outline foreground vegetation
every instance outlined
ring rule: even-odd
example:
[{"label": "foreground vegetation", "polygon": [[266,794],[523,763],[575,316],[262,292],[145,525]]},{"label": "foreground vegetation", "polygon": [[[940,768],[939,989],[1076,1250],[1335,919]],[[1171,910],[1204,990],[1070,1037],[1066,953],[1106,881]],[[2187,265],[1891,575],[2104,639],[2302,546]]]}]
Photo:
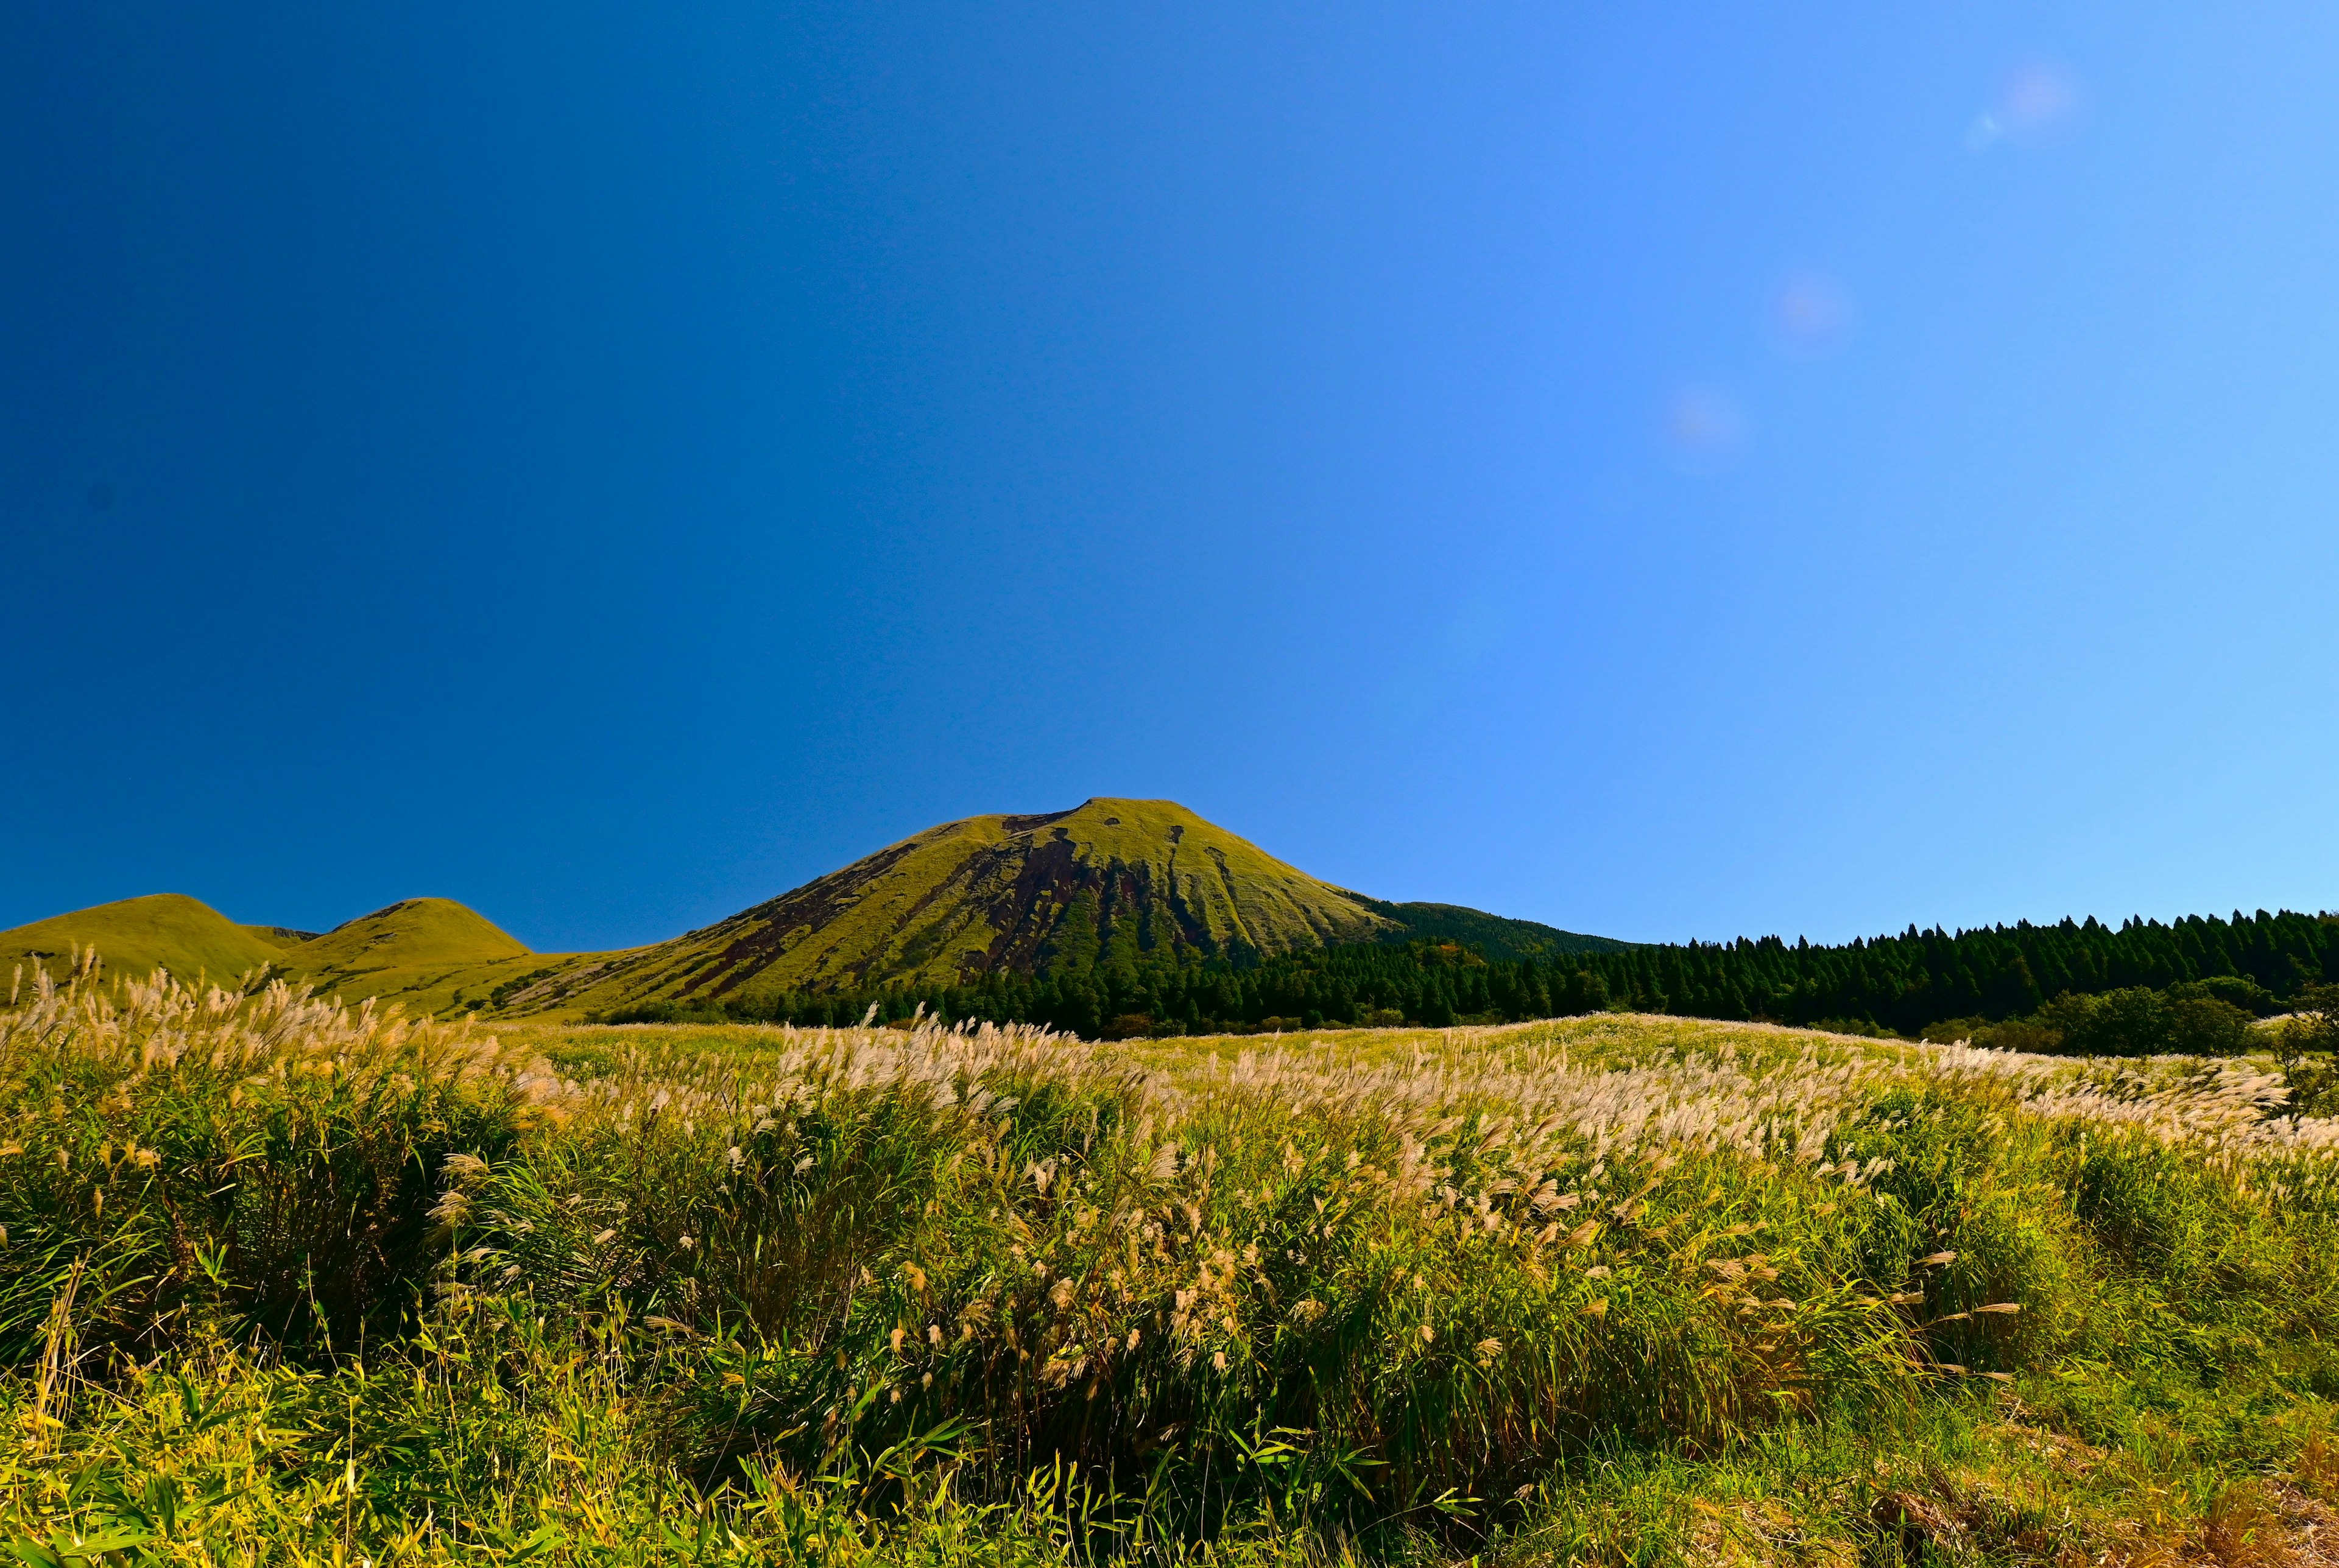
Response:
[{"label": "foreground vegetation", "polygon": [[0,1464],[0,1533],[24,1562],[418,1563],[1325,1561],[2285,1563],[2337,1533],[2339,1125],[2304,1114],[2269,1060],[2074,1060],[1618,1014],[1517,1027],[1088,1044],[1032,1028],[450,1027],[345,1010],[277,986],[256,995],[37,981],[0,1016],[0,1414],[17,1439]]}]

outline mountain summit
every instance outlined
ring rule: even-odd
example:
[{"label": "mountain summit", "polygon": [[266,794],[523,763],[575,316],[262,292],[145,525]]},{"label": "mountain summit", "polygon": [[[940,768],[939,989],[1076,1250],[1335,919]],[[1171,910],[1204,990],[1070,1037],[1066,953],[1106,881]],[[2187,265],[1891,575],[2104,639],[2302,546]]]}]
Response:
[{"label": "mountain summit", "polygon": [[1376,939],[1402,928],[1365,897],[1311,877],[1173,802],[1098,798],[1065,812],[979,816],[936,826],[716,924],[556,981],[568,1003],[607,1008],[650,997],[707,1001],[891,981],[948,984],[995,971],[1045,973],[1179,953],[1268,952]]}]

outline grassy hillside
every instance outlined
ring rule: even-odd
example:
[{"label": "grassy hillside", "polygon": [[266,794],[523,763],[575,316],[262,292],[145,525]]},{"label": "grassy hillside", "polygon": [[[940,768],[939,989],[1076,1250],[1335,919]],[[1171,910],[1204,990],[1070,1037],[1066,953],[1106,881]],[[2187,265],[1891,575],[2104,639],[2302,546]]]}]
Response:
[{"label": "grassy hillside", "polygon": [[1661,1018],[1088,1047],[1033,1030],[398,1029],[280,994],[213,1017],[169,988],[127,991],[104,1020],[68,995],[0,1020],[0,1420],[24,1435],[0,1458],[0,1536],[23,1560],[279,1563],[1243,1564],[2090,1564],[2310,1568],[2338,1523],[2339,1124],[2286,1115],[2262,1064],[2072,1061]]},{"label": "grassy hillside", "polygon": [[0,971],[38,966],[60,977],[70,968],[75,949],[96,948],[105,973],[143,978],[159,966],[192,983],[200,973],[222,983],[282,957],[283,943],[255,928],[238,925],[200,901],[183,894],[161,893],[102,904],[0,932]]},{"label": "grassy hillside", "polygon": [[375,969],[317,975],[287,969],[287,978],[317,984],[322,991],[353,1002],[368,999],[398,1005],[410,1017],[452,1018],[467,1014],[541,1011],[543,1008],[526,1006],[507,1010],[504,1003],[512,996],[558,983],[560,976],[603,962],[608,954],[524,954],[498,959]]},{"label": "grassy hillside", "polygon": [[1120,962],[1244,951],[1267,953],[1371,939],[1396,928],[1359,896],[1313,878],[1171,802],[1097,799],[1068,811],[1028,816],[983,816],[940,825],[700,932],[572,971],[536,1001],[606,1011],[656,999],[691,1001],[743,1000],[883,982],[943,984],[967,975],[1085,969]]},{"label": "grassy hillside", "polygon": [[305,972],[321,975],[352,975],[421,966],[471,964],[528,955],[528,948],[465,905],[445,898],[406,899],[288,949],[288,961]]}]

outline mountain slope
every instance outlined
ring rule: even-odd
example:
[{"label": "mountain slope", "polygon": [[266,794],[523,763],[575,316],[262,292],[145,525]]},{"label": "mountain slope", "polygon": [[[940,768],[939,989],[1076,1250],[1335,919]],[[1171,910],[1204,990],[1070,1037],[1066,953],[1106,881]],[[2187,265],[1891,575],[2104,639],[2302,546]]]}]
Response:
[{"label": "mountain slope", "polygon": [[1317,880],[1171,802],[1096,798],[1071,810],[1034,815],[988,815],[940,825],[706,929],[632,953],[611,955],[510,999],[511,1006],[620,1007],[650,999],[738,1000],[808,989],[843,989],[883,981],[941,984],[998,970],[1030,972],[1188,953],[1270,952],[1375,939],[1398,928],[1361,896]]},{"label": "mountain slope", "polygon": [[283,959],[282,943],[260,932],[272,928],[242,927],[195,898],[163,892],[115,902],[55,916],[0,932],[0,970],[40,966],[61,977],[71,965],[74,948],[96,947],[105,973],[143,979],[157,966],[192,984],[200,973],[220,983],[232,983],[242,974]]},{"label": "mountain slope", "polygon": [[1463,906],[1428,902],[1391,903],[1367,900],[1367,906],[1399,927],[1383,939],[1391,941],[1428,940],[1460,942],[1477,950],[1486,958],[1499,960],[1534,959],[1547,960],[1562,954],[1623,952],[1634,945],[1619,940],[1568,932],[1537,922],[1494,915]]}]

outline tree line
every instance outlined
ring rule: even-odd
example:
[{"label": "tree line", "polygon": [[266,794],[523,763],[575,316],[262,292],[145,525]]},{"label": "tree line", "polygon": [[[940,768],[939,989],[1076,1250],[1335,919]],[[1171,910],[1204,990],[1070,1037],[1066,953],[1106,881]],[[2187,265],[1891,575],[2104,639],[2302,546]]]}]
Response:
[{"label": "tree line", "polygon": [[[942,1019],[1044,1023],[1090,1038],[1253,1031],[1343,1025],[1495,1022],[1621,1010],[1822,1027],[1908,1037],[2040,1019],[2039,1029],[2062,1029],[2078,1016],[2067,1006],[2062,1025],[2049,1016],[2058,999],[2150,991],[2168,1004],[2207,1001],[2254,1017],[2281,1011],[2303,989],[2339,975],[2339,915],[2263,912],[2162,922],[2131,919],[2115,929],[2093,919],[1961,931],[1918,930],[1831,946],[1766,937],[1723,943],[1647,944],[1610,952],[1493,958],[1465,942],[1415,939],[1273,954],[1149,954],[1105,945],[1111,962],[1061,962],[1046,974],[991,973],[952,985],[886,986],[641,1004],[606,1015],[608,1021],[725,1019],[834,1025],[907,1018],[920,1007]],[[2195,1007],[2185,1018],[2224,1017]]]}]

